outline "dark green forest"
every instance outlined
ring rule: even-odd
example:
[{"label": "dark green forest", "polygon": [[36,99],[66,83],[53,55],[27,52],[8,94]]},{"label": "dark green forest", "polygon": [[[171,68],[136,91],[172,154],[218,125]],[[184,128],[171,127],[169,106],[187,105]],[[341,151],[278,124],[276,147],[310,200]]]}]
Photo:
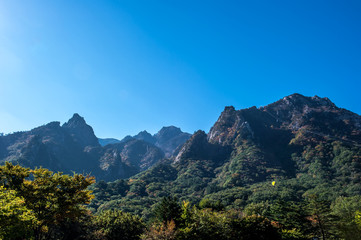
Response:
[{"label": "dark green forest", "polygon": [[[290,166],[289,173],[266,168],[260,164],[262,156],[257,148],[247,146],[247,143],[242,144],[240,154],[233,156],[229,162],[218,167],[213,161],[206,160],[202,161],[188,159],[177,164],[159,164],[148,171],[140,174],[130,179],[106,183],[101,181],[91,186],[95,198],[88,207],[94,212],[101,212],[111,209],[118,209],[140,216],[149,224],[160,218],[154,213],[159,211],[159,202],[163,202],[169,198],[173,198],[184,212],[186,207],[190,206],[191,225],[184,227],[184,219],[180,221],[175,220],[176,239],[181,238],[181,233],[186,229],[192,232],[197,228],[200,215],[216,219],[215,222],[224,222],[223,227],[217,226],[224,232],[214,238],[224,239],[361,239],[361,235],[359,222],[361,207],[360,148],[337,141],[326,141],[315,144],[311,143],[303,148],[300,155],[292,153],[292,158],[296,166]],[[265,238],[240,237],[248,230],[228,230],[235,220],[240,221],[256,221],[261,229],[267,228],[261,224],[266,224],[278,234],[273,236],[267,233]],[[268,179],[265,181],[256,181],[260,177]],[[165,224],[170,219],[164,219],[161,221]],[[261,237],[261,232],[255,234]],[[193,239],[188,236],[184,239]],[[178,215],[174,219],[179,219]]]}]

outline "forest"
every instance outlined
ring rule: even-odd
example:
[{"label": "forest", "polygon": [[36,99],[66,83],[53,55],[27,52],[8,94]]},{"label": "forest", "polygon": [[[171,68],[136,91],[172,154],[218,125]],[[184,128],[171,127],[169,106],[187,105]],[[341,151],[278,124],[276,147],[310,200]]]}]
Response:
[{"label": "forest", "polygon": [[[209,198],[204,198],[197,202],[186,200],[180,200],[173,196],[161,196],[156,204],[151,205],[147,214],[140,216],[134,212],[114,208],[93,210],[92,203],[95,194],[99,196],[102,188],[104,193],[112,191],[132,193],[126,180],[110,183],[100,182],[96,183],[93,177],[86,176],[79,174],[68,175],[60,173],[56,173],[44,168],[31,169],[9,163],[0,167],[0,219],[0,239],[87,239],[91,240],[102,239],[224,239],[334,239],[360,239],[361,233],[361,197],[356,195],[348,197],[338,196],[332,201],[326,200],[322,196],[323,189],[304,195],[301,201],[288,197],[302,191],[297,184],[290,181],[282,184],[275,181],[269,182],[267,187],[261,184],[244,191],[252,191],[252,201],[243,208],[239,208],[234,205],[227,205],[213,196]],[[233,189],[237,194],[230,192],[221,194],[227,194],[242,201],[242,189]],[[269,196],[267,201],[257,201],[257,198],[263,198]],[[163,167],[159,164],[155,169]],[[313,184],[307,181],[303,184]]]}]

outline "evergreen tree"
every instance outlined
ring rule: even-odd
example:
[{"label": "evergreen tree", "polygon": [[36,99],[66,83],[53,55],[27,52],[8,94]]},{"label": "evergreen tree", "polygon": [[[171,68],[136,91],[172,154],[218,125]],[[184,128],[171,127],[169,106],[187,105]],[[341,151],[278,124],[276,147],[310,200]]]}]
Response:
[{"label": "evergreen tree", "polygon": [[179,223],[180,217],[182,213],[182,211],[181,207],[177,201],[177,199],[169,196],[167,197],[163,197],[162,201],[156,206],[153,213],[156,219],[164,223],[170,222],[172,220],[177,224]]},{"label": "evergreen tree", "polygon": [[330,206],[329,202],[321,199],[316,195],[307,195],[309,217],[312,223],[313,223],[314,229],[313,233],[315,237],[318,237],[323,240],[336,238],[335,233],[336,217],[331,214]]}]

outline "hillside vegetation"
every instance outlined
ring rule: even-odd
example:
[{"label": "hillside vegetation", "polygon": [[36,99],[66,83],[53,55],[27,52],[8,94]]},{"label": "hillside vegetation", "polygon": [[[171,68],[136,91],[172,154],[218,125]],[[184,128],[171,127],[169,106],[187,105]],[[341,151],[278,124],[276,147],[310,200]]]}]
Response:
[{"label": "hillside vegetation", "polygon": [[[117,143],[101,147],[97,142],[92,148],[80,138],[80,130],[64,132],[59,130],[68,141],[74,142],[68,146],[85,146],[84,154],[100,151],[102,157],[94,160],[106,173],[124,178],[108,182],[99,179],[95,184],[93,178],[80,175],[71,176],[52,172],[43,168],[32,170],[8,163],[1,167],[1,197],[8,200],[2,202],[1,236],[5,239],[15,239],[20,236],[27,236],[31,239],[230,239],[335,239],[361,240],[361,116],[338,107],[327,98],[310,97],[294,94],[264,107],[238,110],[227,106],[208,133],[198,130],[183,144],[175,148],[181,138],[183,142],[186,135],[173,128],[153,136],[145,131]],[[21,138],[40,141],[48,149],[47,135],[43,134],[41,138],[30,137],[30,132],[19,136],[4,136],[0,141],[7,141],[11,138],[17,139],[13,149],[27,149],[28,155],[20,154],[23,163],[35,158],[28,142],[22,148]],[[161,136],[167,137],[167,133],[176,133],[172,144],[157,140]],[[7,233],[13,233],[12,238],[8,237]],[[164,148],[157,147],[161,143]]]},{"label": "hillside vegetation", "polygon": [[[221,206],[226,210],[235,209],[250,215],[254,214],[266,217],[275,221],[286,230],[303,231],[302,223],[290,219],[296,218],[316,221],[309,211],[310,205],[322,203],[324,211],[333,216],[341,212],[340,207],[348,204],[354,206],[347,210],[349,219],[355,219],[360,204],[361,186],[361,136],[360,132],[361,120],[360,116],[344,109],[338,108],[328,98],[307,97],[297,94],[293,94],[265,107],[237,110],[227,106],[208,134],[198,130],[183,146],[176,157],[161,162],[150,169],[126,180],[120,180],[108,183],[100,182],[93,186],[95,197],[90,206],[94,212],[109,209],[120,209],[142,216],[146,219],[151,218],[154,207],[164,197],[171,196],[183,201],[189,201],[193,205],[204,201]],[[329,226],[336,226],[340,222],[330,217]]]}]

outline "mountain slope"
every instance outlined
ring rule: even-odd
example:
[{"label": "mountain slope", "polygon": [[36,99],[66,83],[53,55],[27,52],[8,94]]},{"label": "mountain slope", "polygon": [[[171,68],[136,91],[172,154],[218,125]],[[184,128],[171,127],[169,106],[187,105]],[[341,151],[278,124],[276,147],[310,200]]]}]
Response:
[{"label": "mountain slope", "polygon": [[[195,203],[204,198],[219,200],[228,207],[245,208],[257,203],[266,206],[267,202],[277,199],[300,201],[308,194],[318,194],[324,199],[334,201],[338,195],[351,196],[361,194],[361,116],[338,107],[327,98],[313,97],[306,97],[299,94],[293,94],[262,108],[254,107],[238,110],[233,107],[226,107],[208,134],[198,131],[180,148],[178,154],[167,161],[162,162],[135,177],[127,183],[129,191],[120,196],[115,196],[108,202],[96,199],[93,203],[94,209],[111,208],[117,206],[127,206],[126,210],[147,216],[149,208],[163,196],[171,194],[181,199],[187,199]],[[276,182],[275,188],[270,184]],[[101,191],[95,193],[102,195]]]}]

